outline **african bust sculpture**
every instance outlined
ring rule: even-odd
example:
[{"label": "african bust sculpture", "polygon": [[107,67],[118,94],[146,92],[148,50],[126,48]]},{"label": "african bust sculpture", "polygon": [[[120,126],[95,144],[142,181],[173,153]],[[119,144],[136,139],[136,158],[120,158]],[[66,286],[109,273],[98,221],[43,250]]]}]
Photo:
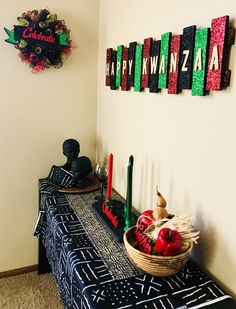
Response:
[{"label": "african bust sculpture", "polygon": [[89,158],[85,156],[81,156],[73,160],[71,165],[71,169],[73,176],[73,181],[72,185],[73,187],[84,188],[90,185],[91,183],[87,177],[92,171],[92,167],[91,162]]},{"label": "african bust sculpture", "polygon": [[73,139],[68,139],[64,141],[62,146],[63,152],[63,154],[67,157],[67,161],[62,167],[68,171],[71,171],[71,165],[73,160],[77,158],[78,158],[80,151],[80,144],[77,140]]},{"label": "african bust sculpture", "polygon": [[63,142],[63,153],[67,158],[67,162],[61,167],[68,171],[72,173],[73,177],[72,187],[84,188],[90,185],[90,181],[87,177],[92,171],[92,165],[90,160],[88,157],[84,156],[79,157],[80,149],[80,144],[77,140],[73,139],[68,139]]}]

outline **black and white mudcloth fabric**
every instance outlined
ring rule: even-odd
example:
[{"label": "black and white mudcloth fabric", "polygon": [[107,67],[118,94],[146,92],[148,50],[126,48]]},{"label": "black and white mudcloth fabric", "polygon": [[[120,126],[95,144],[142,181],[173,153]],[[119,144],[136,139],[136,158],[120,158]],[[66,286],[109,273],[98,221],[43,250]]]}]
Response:
[{"label": "black and white mudcloth fabric", "polygon": [[41,179],[40,182],[40,206],[38,218],[35,227],[34,232],[34,236],[40,237],[44,232],[46,225],[46,214],[44,210],[44,206],[46,205],[46,198],[49,196],[56,196],[61,194],[58,191],[58,189],[63,188],[70,187],[73,181],[73,174],[59,166],[52,165],[51,169],[47,178],[45,179]]},{"label": "black and white mudcloth fabric", "polygon": [[72,195],[52,192],[51,184],[41,181],[41,210],[44,214],[43,220],[39,221],[36,234],[41,238],[45,246],[48,258],[59,289],[65,308],[107,309],[139,308],[168,309],[200,308],[212,304],[222,303],[224,309],[224,301],[230,298],[218,286],[193,263],[188,262],[184,269],[176,275],[164,278],[148,275],[136,269],[127,256],[124,245],[115,241],[93,211],[91,206],[97,192]]}]

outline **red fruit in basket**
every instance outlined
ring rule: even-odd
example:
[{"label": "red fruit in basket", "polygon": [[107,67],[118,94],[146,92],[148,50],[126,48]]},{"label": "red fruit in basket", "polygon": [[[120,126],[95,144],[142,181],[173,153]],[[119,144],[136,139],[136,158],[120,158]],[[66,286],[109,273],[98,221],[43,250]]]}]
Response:
[{"label": "red fruit in basket", "polygon": [[152,217],[153,215],[153,210],[144,210],[146,211],[142,212],[142,215],[146,215]]},{"label": "red fruit in basket", "polygon": [[146,228],[152,223],[154,219],[153,216],[153,210],[147,210],[145,211],[140,215],[139,220],[139,224],[143,224],[145,227]]},{"label": "red fruit in basket", "polygon": [[163,228],[159,231],[158,236],[155,244],[155,248],[158,253],[163,255],[164,256],[174,256],[178,254],[181,248],[182,242],[182,238],[180,233],[176,230],[172,230],[169,228]]}]

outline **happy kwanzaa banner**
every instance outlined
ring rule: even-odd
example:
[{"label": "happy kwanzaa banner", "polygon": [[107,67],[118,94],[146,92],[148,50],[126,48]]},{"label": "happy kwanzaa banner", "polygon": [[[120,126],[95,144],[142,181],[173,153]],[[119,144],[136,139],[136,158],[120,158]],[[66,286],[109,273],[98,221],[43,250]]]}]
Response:
[{"label": "happy kwanzaa banner", "polygon": [[121,45],[115,50],[109,47],[106,52],[106,86],[110,86],[112,90],[120,89],[126,91],[133,87],[135,91],[139,92],[149,87],[149,92],[157,93],[162,89],[168,89],[168,94],[178,94],[184,89],[192,89],[192,96],[202,96],[211,90],[220,90],[229,86],[230,78],[230,71],[227,67],[229,60],[230,47],[234,41],[234,29],[229,28],[229,16],[223,16],[212,20],[211,28],[197,29],[195,25],[184,28],[182,35],[178,35],[172,36],[171,32],[166,33],[161,35],[161,40],[155,40],[152,38],[145,39],[143,44],[139,44],[135,42],[130,43],[128,48]]}]

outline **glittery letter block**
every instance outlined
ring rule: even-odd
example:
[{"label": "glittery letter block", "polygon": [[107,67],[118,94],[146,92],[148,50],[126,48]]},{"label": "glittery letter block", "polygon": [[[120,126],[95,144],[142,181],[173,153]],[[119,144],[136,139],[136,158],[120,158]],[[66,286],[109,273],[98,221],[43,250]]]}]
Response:
[{"label": "glittery letter block", "polygon": [[167,88],[168,80],[168,72],[169,60],[169,56],[170,42],[171,34],[169,31],[168,33],[162,34],[161,37],[161,49],[160,54],[159,69],[159,73],[158,88],[163,89]]},{"label": "glittery letter block", "polygon": [[141,85],[142,67],[142,55],[143,45],[141,44],[137,44],[136,47],[135,60],[135,64],[134,81],[134,91],[140,92],[142,89],[141,90]]},{"label": "glittery letter block", "polygon": [[110,86],[110,80],[111,66],[111,62],[112,48],[108,48],[106,51],[106,86]]},{"label": "glittery letter block", "polygon": [[135,61],[135,55],[137,42],[132,42],[129,44],[128,57],[128,74],[127,85],[128,89],[134,86],[134,79]]},{"label": "glittery letter block", "polygon": [[121,90],[126,91],[128,90],[127,84],[128,70],[128,48],[126,47],[123,48],[122,59],[122,66],[121,83]]},{"label": "glittery letter block", "polygon": [[117,55],[117,51],[115,50],[112,51],[111,62],[111,72],[110,85],[110,89],[115,90],[116,90],[116,70],[117,64],[116,66]]},{"label": "glittery letter block", "polygon": [[206,90],[220,90],[223,85],[223,79],[225,74],[226,66],[225,61],[226,63],[226,49],[228,46],[227,42],[226,37],[228,33],[228,29],[229,17],[225,16],[218,18],[212,20],[211,27],[210,45],[209,52],[207,79]]},{"label": "glittery letter block", "polygon": [[190,26],[183,29],[183,33],[181,45],[180,62],[179,83],[179,90],[186,89],[191,89],[192,85],[192,80],[193,58],[194,46],[195,38],[196,26],[194,25]]},{"label": "glittery letter block", "polygon": [[116,86],[118,89],[121,85],[121,79],[122,63],[122,56],[123,46],[121,45],[117,47],[117,59],[116,76]]},{"label": "glittery letter block", "polygon": [[208,41],[209,43],[209,28],[206,28],[202,29],[196,30],[195,40],[194,55],[193,72],[192,79],[192,95],[195,96],[202,96],[206,94],[205,91],[206,74],[207,62],[208,58],[207,60],[209,46]]},{"label": "glittery letter block", "polygon": [[168,93],[171,94],[176,94],[178,93],[178,89],[179,69],[179,63],[180,51],[181,39],[181,35],[178,35],[171,38],[170,56],[170,60],[168,79]]},{"label": "glittery letter block", "polygon": [[148,88],[149,84],[149,80],[150,56],[151,46],[152,42],[152,38],[148,38],[144,40],[143,53],[142,70],[142,77],[141,86],[144,90],[144,88]]},{"label": "glittery letter block", "polygon": [[157,93],[158,91],[158,74],[159,64],[160,48],[161,42],[159,39],[158,41],[154,41],[152,42],[150,60],[150,65],[149,84],[149,92],[153,93]]}]

